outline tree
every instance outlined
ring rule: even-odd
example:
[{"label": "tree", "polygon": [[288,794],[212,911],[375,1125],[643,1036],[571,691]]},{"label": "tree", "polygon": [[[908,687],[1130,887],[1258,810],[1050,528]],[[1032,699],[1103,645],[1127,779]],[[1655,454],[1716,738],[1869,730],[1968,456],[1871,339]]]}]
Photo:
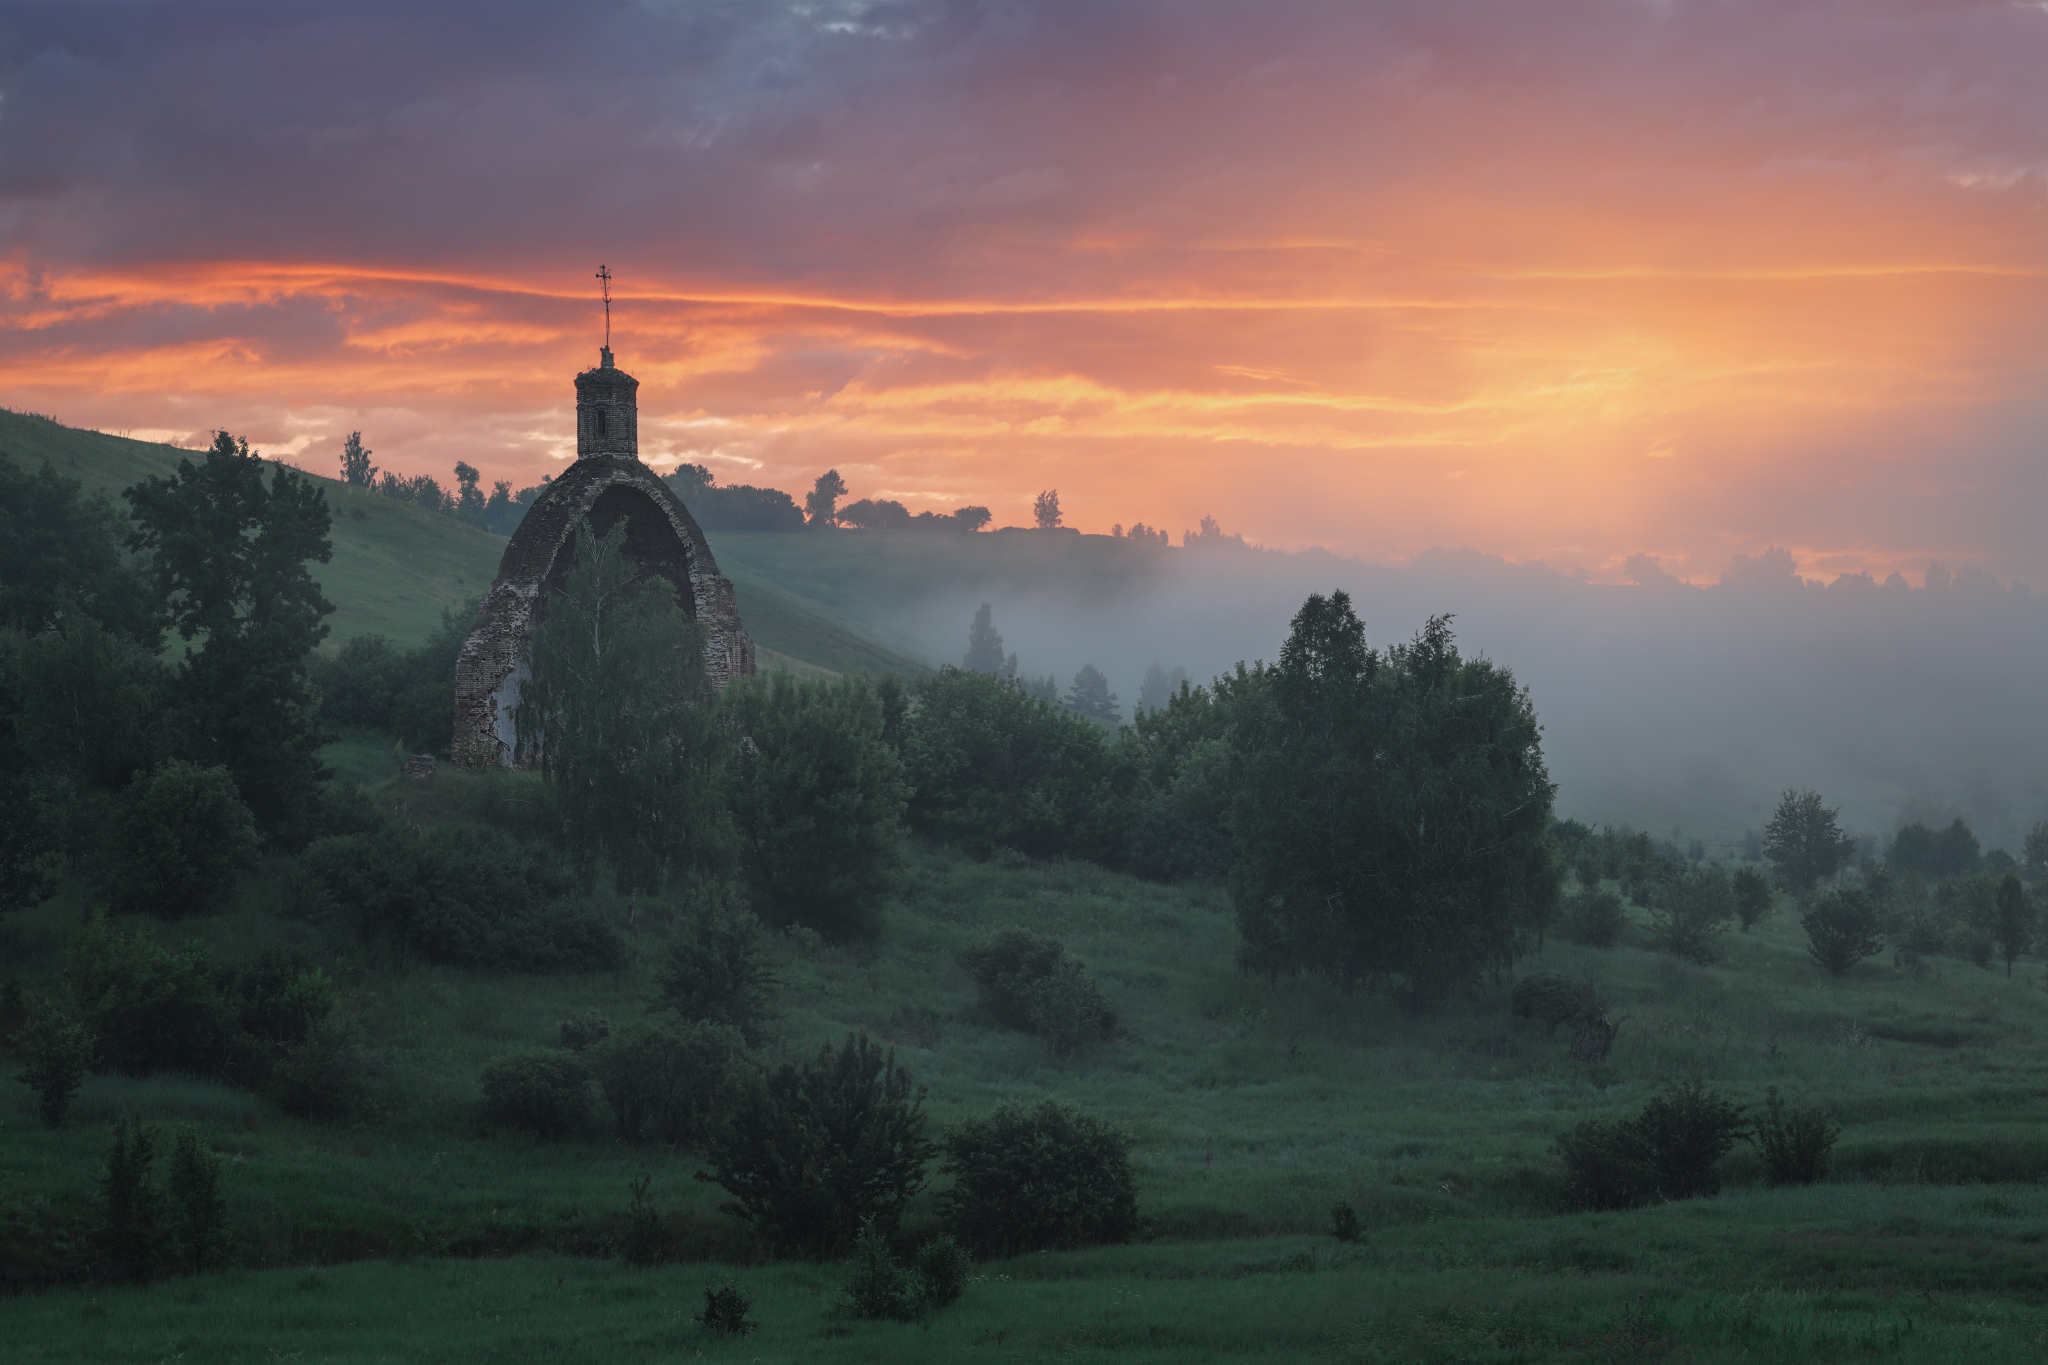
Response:
[{"label": "tree", "polygon": [[217,907],[232,890],[239,873],[256,865],[261,846],[250,814],[225,767],[203,768],[175,759],[149,774],[138,776],[123,795],[118,826],[118,865],[124,906],[170,918],[206,913]]},{"label": "tree", "polygon": [[1128,784],[1099,726],[1028,693],[1016,682],[945,667],[916,683],[917,702],[903,747],[910,792],[908,814],[913,828],[983,859],[1001,847],[1039,858],[1065,855],[1113,859],[1125,848],[1121,798]]},{"label": "tree", "polygon": [[1868,885],[1845,888],[1820,897],[1800,921],[1809,935],[1809,957],[1836,977],[1845,976],[1857,963],[1877,953],[1882,947],[1880,899]]},{"label": "tree", "polygon": [[1058,528],[1062,523],[1062,518],[1057,489],[1043,491],[1035,497],[1033,510],[1036,527],[1042,530]]},{"label": "tree", "polygon": [[965,669],[1007,678],[1016,675],[1016,659],[1014,655],[1005,656],[1003,638],[993,625],[991,604],[983,603],[978,609],[970,626],[969,645],[962,665]]},{"label": "tree", "polygon": [[1742,867],[1733,874],[1730,882],[1736,916],[1740,923],[1742,932],[1746,933],[1771,910],[1773,897],[1766,878],[1754,868]]},{"label": "tree", "polygon": [[2048,886],[2048,820],[2042,820],[2033,825],[2024,838],[2020,863],[2020,870],[2025,879],[2036,887]]},{"label": "tree", "polygon": [[1411,643],[1381,654],[1368,647],[1347,595],[1310,596],[1296,616],[1277,665],[1252,670],[1265,675],[1262,704],[1241,707],[1231,738],[1241,763],[1231,822],[1244,855],[1230,877],[1246,968],[1269,976],[1307,972],[1347,986],[1390,988],[1417,1008],[1511,965],[1527,925],[1546,918],[1562,876],[1548,844],[1552,797],[1533,706],[1508,670],[1457,655],[1447,617],[1435,617]]},{"label": "tree", "polygon": [[1091,663],[1085,663],[1075,676],[1064,703],[1069,710],[1110,727],[1116,726],[1121,720],[1117,694],[1109,690],[1107,678]]},{"label": "tree", "polygon": [[954,510],[953,517],[961,529],[970,532],[977,532],[984,528],[992,519],[992,514],[986,506],[968,505]]},{"label": "tree", "polygon": [[728,799],[741,873],[757,908],[776,925],[803,923],[835,939],[878,931],[882,903],[896,884],[903,858],[900,824],[905,800],[902,757],[882,739],[883,710],[874,688],[864,677],[804,680],[780,671],[768,678],[734,680],[720,700],[720,713],[733,750],[728,761]]},{"label": "tree", "polygon": [[606,865],[636,916],[638,895],[658,891],[674,868],[712,862],[720,834],[714,775],[720,757],[712,737],[712,686],[703,666],[702,629],[684,618],[673,585],[658,576],[641,579],[623,551],[626,528],[623,518],[601,536],[584,520],[574,531],[575,563],[531,637],[524,657],[530,672],[514,715],[516,752],[527,760],[537,756],[559,832],[570,857],[586,874]]},{"label": "tree", "polygon": [[649,1011],[673,1011],[684,1024],[702,1023],[735,1029],[751,1045],[762,1041],[771,996],[779,983],[762,947],[760,922],[737,895],[714,883],[697,891],[657,973],[657,995]]},{"label": "tree", "polygon": [[170,1211],[169,1244],[181,1265],[197,1275],[219,1260],[225,1250],[227,1210],[222,1190],[222,1162],[218,1154],[201,1146],[195,1133],[188,1130],[180,1133],[174,1146],[168,1176]]},{"label": "tree", "polygon": [[333,611],[306,565],[331,559],[330,518],[323,494],[311,480],[279,465],[265,482],[265,461],[223,430],[200,465],[181,459],[174,477],[146,479],[126,491],[137,524],[129,545],[151,555],[156,586],[187,649],[173,690],[188,757],[205,766],[225,765],[262,831],[289,844],[303,837],[324,770],[316,753],[324,739],[306,676],[306,656],[328,633],[320,619]]},{"label": "tree", "polygon": [[712,1170],[696,1177],[720,1185],[733,1197],[722,1210],[755,1226],[780,1250],[825,1259],[844,1253],[869,1218],[885,1233],[893,1231],[904,1205],[925,1183],[924,1167],[937,1150],[925,1136],[923,1093],[893,1058],[864,1035],[849,1035],[841,1048],[824,1045],[814,1059],[799,1064],[787,1063],[745,1087],[729,1119],[714,1129],[704,1151]]},{"label": "tree", "polygon": [[1658,946],[1681,957],[1704,964],[1719,960],[1717,941],[1728,920],[1737,915],[1729,877],[1718,867],[1710,867],[1666,883],[1654,894],[1651,914],[1653,939]]},{"label": "tree", "polygon": [[103,494],[85,495],[79,481],[59,476],[46,461],[35,475],[27,474],[0,453],[0,626],[33,634],[75,617],[87,618],[154,651],[161,645],[161,603],[145,576],[125,563],[121,551],[121,514]]},{"label": "tree", "polygon": [[101,1224],[94,1241],[109,1278],[128,1283],[147,1283],[157,1272],[164,1248],[163,1201],[152,1177],[157,1135],[155,1130],[125,1117],[116,1120],[101,1184]]},{"label": "tree", "polygon": [[47,1127],[60,1127],[93,1062],[92,1035],[78,1014],[65,1000],[44,998],[31,1009],[27,1020],[11,1041],[25,1068],[17,1077],[37,1095],[39,1116]]},{"label": "tree", "polygon": [[1959,816],[1944,830],[1936,831],[1919,822],[1904,825],[1894,837],[1886,859],[1895,871],[1916,873],[1930,884],[1976,871],[1982,859],[1981,845],[1966,823]]},{"label": "tree", "polygon": [[2008,869],[1998,884],[1992,928],[1992,938],[2006,964],[2010,979],[2015,960],[2032,947],[2032,917],[2026,892],[2015,872]]},{"label": "tree", "polygon": [[1781,884],[1796,895],[1806,895],[1821,880],[1833,876],[1856,847],[1856,840],[1843,834],[1837,823],[1838,811],[1824,807],[1818,792],[1787,790],[1765,828],[1763,853],[1773,863]]},{"label": "tree", "polygon": [[340,460],[343,484],[353,488],[371,489],[375,486],[378,472],[371,462],[372,451],[363,446],[360,431],[352,432],[344,439],[343,450]]},{"label": "tree", "polygon": [[472,525],[483,526],[485,522],[486,500],[480,489],[480,471],[465,462],[458,462],[455,467],[458,489],[453,510],[458,518]]},{"label": "tree", "polygon": [[1148,666],[1140,684],[1137,708],[1147,712],[1165,709],[1170,698],[1188,682],[1188,674],[1185,667],[1177,665],[1169,672],[1155,662]]},{"label": "tree", "polygon": [[813,528],[835,526],[838,520],[837,503],[850,490],[835,468],[818,477],[810,494],[806,496],[805,505],[809,525]]}]

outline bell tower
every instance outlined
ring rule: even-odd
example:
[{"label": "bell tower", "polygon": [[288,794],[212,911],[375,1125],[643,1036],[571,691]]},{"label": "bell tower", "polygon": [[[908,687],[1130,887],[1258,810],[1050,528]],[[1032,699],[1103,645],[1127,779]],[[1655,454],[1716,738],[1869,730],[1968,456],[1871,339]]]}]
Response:
[{"label": "bell tower", "polygon": [[615,366],[609,345],[601,349],[601,365],[577,375],[574,382],[577,396],[577,460],[602,459],[637,461],[637,380]]}]

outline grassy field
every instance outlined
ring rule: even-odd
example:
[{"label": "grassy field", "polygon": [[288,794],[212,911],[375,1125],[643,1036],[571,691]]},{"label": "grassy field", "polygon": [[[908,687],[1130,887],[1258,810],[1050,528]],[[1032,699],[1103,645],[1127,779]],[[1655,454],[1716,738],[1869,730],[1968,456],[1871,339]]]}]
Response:
[{"label": "grassy field", "polygon": [[[964,1301],[917,1326],[859,1324],[835,1309],[841,1268],[765,1264],[686,1153],[483,1133],[474,1117],[477,1068],[514,1044],[551,1041],[561,1017],[593,1005],[620,1019],[643,1009],[665,921],[658,906],[618,974],[531,979],[364,959],[350,942],[274,917],[270,874],[252,876],[235,911],[163,932],[199,936],[232,961],[281,936],[321,959],[341,983],[377,1062],[381,1116],[343,1131],[293,1122],[247,1096],[197,1080],[94,1078],[72,1126],[52,1134],[34,1123],[24,1088],[0,1085],[0,1248],[16,1276],[33,1276],[37,1246],[85,1227],[109,1118],[123,1112],[197,1126],[228,1166],[241,1269],[145,1290],[58,1288],[9,1303],[11,1359],[632,1360],[694,1354],[748,1360],[992,1358],[1213,1360],[2034,1359],[2048,1340],[2048,996],[2037,964],[2011,977],[1944,958],[1918,976],[1872,961],[1838,982],[1807,963],[1798,926],[1783,908],[1708,969],[1672,962],[1630,941],[1611,951],[1557,945],[1522,967],[1591,976],[1625,1021],[1613,1060],[1594,1069],[1567,1062],[1564,1037],[1507,1014],[1505,983],[1428,1017],[1406,1018],[1380,1000],[1238,974],[1228,902],[1212,887],[1152,885],[1078,863],[1001,867],[924,849],[876,944],[840,949],[793,937],[773,941],[784,986],[768,1056],[791,1056],[858,1027],[890,1040],[923,1086],[939,1129],[1006,1099],[1055,1095],[1113,1118],[1133,1133],[1147,1240],[1131,1246],[987,1265]],[[1550,1140],[1576,1119],[1632,1113],[1666,1079],[1697,1075],[1750,1104],[1770,1085],[1833,1111],[1844,1127],[1833,1182],[1807,1189],[1764,1189],[1746,1146],[1729,1159],[1723,1195],[1628,1214],[1558,1214]],[[979,931],[1011,922],[1057,932],[1087,963],[1120,1012],[1123,1035],[1069,1060],[981,1020],[956,953]],[[442,776],[377,792],[422,824],[520,799],[519,780]],[[609,1259],[624,1225],[628,1180],[647,1171],[683,1264],[642,1271]],[[32,977],[50,971],[79,907],[63,896],[1,928],[0,952]],[[754,1292],[762,1333],[738,1344],[704,1337],[688,1319],[725,1264]],[[1326,1211],[1339,1198],[1361,1211],[1364,1240],[1334,1243]],[[906,1220],[912,1236],[935,1226],[930,1189]]]},{"label": "grassy field", "polygon": [[[328,618],[330,650],[361,634],[383,634],[405,648],[421,644],[439,623],[443,610],[458,609],[490,588],[507,540],[441,515],[315,475],[333,513],[331,562],[311,567],[336,612]],[[742,617],[771,665],[778,661],[803,669],[911,676],[925,670],[922,661],[843,622],[830,607],[743,576],[734,579]],[[46,460],[59,473],[119,502],[119,491],[145,478],[170,475],[181,459],[198,459],[200,452],[67,427],[39,418],[0,409],[0,452],[31,471]]]}]

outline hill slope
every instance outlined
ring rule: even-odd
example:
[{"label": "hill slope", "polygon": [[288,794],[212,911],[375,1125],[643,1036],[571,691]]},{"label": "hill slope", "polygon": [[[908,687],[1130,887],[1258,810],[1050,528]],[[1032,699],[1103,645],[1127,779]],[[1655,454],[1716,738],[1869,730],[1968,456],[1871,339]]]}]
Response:
[{"label": "hill slope", "polygon": [[[336,480],[310,474],[322,487],[333,515],[331,563],[315,567],[315,575],[337,610],[330,619],[329,649],[360,635],[381,634],[406,647],[422,643],[447,612],[488,590],[506,545],[505,539],[427,510],[346,486]],[[914,656],[880,644],[786,589],[734,578],[742,617],[771,665],[784,660],[836,672],[916,674],[924,669]],[[68,427],[42,418],[0,409],[0,452],[30,470],[47,460],[56,471],[116,500],[121,490],[145,478],[167,475],[196,451]]]}]

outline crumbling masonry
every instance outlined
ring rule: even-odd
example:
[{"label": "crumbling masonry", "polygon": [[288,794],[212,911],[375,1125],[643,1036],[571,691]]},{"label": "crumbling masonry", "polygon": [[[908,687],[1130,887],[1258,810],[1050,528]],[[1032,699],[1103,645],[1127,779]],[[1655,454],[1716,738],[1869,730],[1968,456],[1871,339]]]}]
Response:
[{"label": "crumbling masonry", "polygon": [[705,663],[716,686],[755,672],[755,651],[738,615],[732,584],[721,575],[699,526],[668,486],[638,459],[636,379],[616,368],[606,346],[599,367],[577,375],[577,461],[535,501],[516,530],[456,665],[453,755],[464,766],[510,765],[514,760],[513,713],[525,674],[522,656],[535,622],[545,613],[547,597],[561,587],[574,561],[567,547],[578,519],[587,516],[600,534],[625,521],[624,551],[643,577],[658,575],[674,583],[684,616],[706,625]]}]

